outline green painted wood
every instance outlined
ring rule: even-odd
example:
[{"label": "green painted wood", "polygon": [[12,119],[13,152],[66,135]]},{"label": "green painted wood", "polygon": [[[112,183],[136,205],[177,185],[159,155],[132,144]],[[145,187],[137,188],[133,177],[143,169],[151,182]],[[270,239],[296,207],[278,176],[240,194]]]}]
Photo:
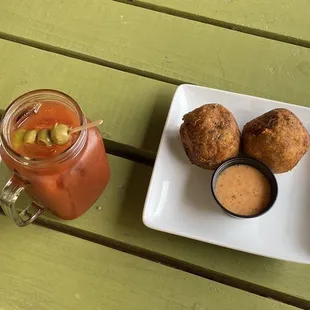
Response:
[{"label": "green painted wood", "polygon": [[[112,171],[112,176],[110,184],[105,192],[88,212],[78,219],[73,221],[63,221],[45,212],[43,224],[49,226],[54,223],[61,223],[70,227],[81,229],[86,232],[79,232],[90,238],[100,240],[100,236],[104,239],[108,237],[114,240],[123,242],[130,246],[139,247],[142,254],[144,249],[179,260],[192,265],[194,271],[196,266],[205,270],[212,276],[214,272],[216,278],[218,274],[234,278],[231,283],[239,286],[241,280],[245,282],[241,286],[247,289],[253,284],[265,288],[260,291],[268,295],[268,290],[270,289],[280,293],[303,299],[302,305],[310,305],[309,287],[310,275],[310,266],[291,263],[265,258],[223,248],[200,242],[162,233],[148,229],[142,223],[141,219],[144,200],[151,172],[150,168],[111,156],[108,156]],[[9,174],[7,170],[2,167],[0,177],[0,186],[3,186]],[[92,238],[92,233],[97,234]]]},{"label": "green painted wood", "polygon": [[[75,221],[69,222],[60,221],[65,224],[126,243],[130,245],[149,250],[201,267],[206,270],[235,278],[235,283],[239,280],[246,281],[249,287],[251,283],[299,298],[307,300],[310,307],[310,293],[309,289],[310,277],[310,265],[303,265],[265,258],[212,245],[163,233],[146,228],[142,222],[142,214],[145,197],[151,173],[151,168],[125,160],[109,156],[112,173],[111,181],[106,192],[86,214]],[[48,220],[58,221],[54,216],[45,215]]]},{"label": "green painted wood", "polygon": [[171,80],[177,83],[182,81],[206,85],[217,88],[277,99],[307,104],[309,96],[310,58],[310,49],[245,34],[136,7],[108,0],[79,1],[71,0],[34,0],[30,3],[20,0],[0,1],[0,30],[10,36],[20,37],[32,44],[92,61],[101,61],[112,66],[153,76],[159,79]]},{"label": "green painted wood", "polygon": [[176,86],[99,66],[41,51],[2,40],[0,40],[0,57],[1,61],[0,72],[0,91],[1,95],[0,108],[4,108],[18,96],[32,89],[45,88],[51,88],[60,90],[74,97],[87,113],[89,119],[97,119],[99,114],[104,120],[104,124],[99,127],[103,136],[108,139],[153,151],[156,151],[169,107]]},{"label": "green painted wood", "polygon": [[12,225],[7,218],[0,216],[1,233],[0,238],[0,258],[1,272],[0,291],[1,309],[26,310],[30,309],[53,310],[87,309],[100,310],[138,309],[197,310],[241,309],[248,310],[256,310],[267,309],[280,310],[298,309],[272,300],[257,296],[174,269],[167,267],[64,234],[34,226],[21,230]]},{"label": "green painted wood", "polygon": [[291,37],[299,40],[310,41],[310,33],[309,35],[310,21],[309,17],[310,11],[310,4],[308,0],[282,0],[278,1],[268,0],[251,0],[245,1],[223,0],[133,0],[132,3],[149,8],[168,12],[171,14],[180,15],[189,18],[194,18],[203,22],[212,22],[217,24],[226,26],[226,24],[239,26],[251,28],[249,32],[257,33],[256,30],[273,34],[276,39],[278,36]]},{"label": "green painted wood", "polygon": [[[75,97],[90,118],[100,115],[106,120],[102,129],[103,134],[108,133],[111,138],[138,146],[148,145],[156,148],[167,111],[175,86],[61,56],[12,43],[0,40],[0,56],[3,61],[0,67],[0,88],[1,96],[0,107],[3,108],[14,98],[27,90],[45,87],[55,88],[68,93]],[[108,237],[136,247],[153,251],[194,265],[216,274],[222,274],[240,280],[310,301],[310,266],[289,263],[255,256],[153,231],[144,227],[141,220],[143,204],[151,173],[150,168],[111,156],[109,156],[112,172],[111,182],[104,194],[87,213],[76,221],[62,222],[66,225],[84,230],[86,234],[95,233],[104,238]],[[1,188],[9,175],[3,166],[0,171]],[[297,91],[290,96],[298,103],[304,95]],[[133,120],[142,114],[138,125]],[[52,217],[46,216],[51,221],[58,221]],[[129,126],[133,126],[129,132]]]}]

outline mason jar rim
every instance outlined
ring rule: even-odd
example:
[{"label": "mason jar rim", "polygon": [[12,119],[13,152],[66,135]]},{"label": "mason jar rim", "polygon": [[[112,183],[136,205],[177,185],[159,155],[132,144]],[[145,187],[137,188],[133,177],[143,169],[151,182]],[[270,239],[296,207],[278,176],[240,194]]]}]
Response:
[{"label": "mason jar rim", "polygon": [[59,103],[69,105],[76,111],[79,118],[79,125],[85,125],[87,121],[86,117],[77,102],[70,96],[60,91],[52,89],[36,89],[23,94],[13,100],[11,104],[6,109],[1,119],[0,132],[0,142],[5,152],[14,160],[26,166],[36,167],[39,168],[58,163],[74,158],[81,150],[85,145],[87,134],[87,129],[81,130],[77,140],[66,150],[57,156],[46,159],[32,159],[22,156],[12,148],[8,140],[11,128],[10,123],[19,111],[22,106],[28,103],[29,104],[33,100],[43,101],[44,100],[53,100],[53,99]]}]

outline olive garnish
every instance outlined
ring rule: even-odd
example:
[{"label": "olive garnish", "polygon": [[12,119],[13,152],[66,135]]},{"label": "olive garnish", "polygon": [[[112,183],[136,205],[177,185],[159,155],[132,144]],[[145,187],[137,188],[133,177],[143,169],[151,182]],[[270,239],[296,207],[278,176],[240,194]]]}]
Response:
[{"label": "olive garnish", "polygon": [[54,144],[59,145],[63,145],[67,143],[70,140],[71,136],[70,130],[68,126],[64,124],[55,124],[51,131],[51,138]]},{"label": "olive garnish", "polygon": [[38,144],[40,144],[44,145],[48,147],[52,146],[52,142],[50,136],[49,130],[47,129],[43,129],[39,131],[37,135],[37,140]]},{"label": "olive garnish", "polygon": [[16,130],[14,133],[12,140],[12,146],[16,149],[20,147],[22,145],[25,133],[28,131],[25,129],[19,128],[21,129]]},{"label": "olive garnish", "polygon": [[34,144],[36,141],[37,134],[37,130],[33,129],[33,130],[26,131],[26,133],[25,133],[23,138],[23,142],[27,144]]},{"label": "olive garnish", "polygon": [[104,121],[98,120],[81,126],[70,129],[68,125],[62,124],[55,124],[52,129],[47,129],[35,130],[37,129],[28,130],[20,128],[15,131],[12,141],[13,148],[19,148],[23,143],[28,144],[32,144],[36,143],[50,147],[54,144],[60,146],[65,144],[69,142],[73,133],[89,128],[93,127],[98,126]]}]

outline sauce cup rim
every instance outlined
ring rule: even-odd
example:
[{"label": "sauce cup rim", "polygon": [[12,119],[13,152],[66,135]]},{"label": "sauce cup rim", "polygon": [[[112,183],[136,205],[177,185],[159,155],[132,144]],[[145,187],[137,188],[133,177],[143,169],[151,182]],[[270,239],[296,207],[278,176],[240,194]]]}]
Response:
[{"label": "sauce cup rim", "polygon": [[[245,219],[249,219],[256,218],[262,215],[267,213],[274,205],[276,201],[278,193],[278,184],[275,176],[271,169],[262,162],[252,158],[246,157],[236,157],[227,160],[222,163],[213,173],[211,180],[211,191],[214,198],[217,203],[222,209],[226,213],[231,216],[235,218]],[[267,206],[260,212],[256,214],[252,215],[242,215],[233,212],[225,208],[219,201],[215,192],[216,183],[219,176],[223,171],[230,167],[236,165],[248,165],[259,170],[267,179],[270,185],[271,193],[270,199]]]}]

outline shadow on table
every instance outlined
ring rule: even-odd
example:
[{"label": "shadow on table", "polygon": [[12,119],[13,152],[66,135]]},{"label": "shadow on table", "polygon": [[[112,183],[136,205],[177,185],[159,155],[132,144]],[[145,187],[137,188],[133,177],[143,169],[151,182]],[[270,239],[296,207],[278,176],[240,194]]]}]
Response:
[{"label": "shadow on table", "polygon": [[143,150],[152,151],[156,152],[158,148],[160,141],[162,133],[166,120],[169,111],[170,105],[172,99],[172,95],[162,94],[158,94],[153,105],[153,110],[150,118],[148,124],[148,126],[145,132],[144,139],[142,146]]},{"label": "shadow on table", "polygon": [[[136,162],[133,167],[126,187],[126,191],[122,205],[123,207],[119,215],[119,225],[126,225],[127,230],[131,232],[135,231],[139,234],[144,231],[147,234],[154,232],[145,227],[142,222],[142,213],[146,195],[152,172],[152,167],[145,166]],[[146,129],[142,146],[144,150],[156,152],[158,148],[172,98],[172,94],[158,94],[153,105],[154,107]]]}]

